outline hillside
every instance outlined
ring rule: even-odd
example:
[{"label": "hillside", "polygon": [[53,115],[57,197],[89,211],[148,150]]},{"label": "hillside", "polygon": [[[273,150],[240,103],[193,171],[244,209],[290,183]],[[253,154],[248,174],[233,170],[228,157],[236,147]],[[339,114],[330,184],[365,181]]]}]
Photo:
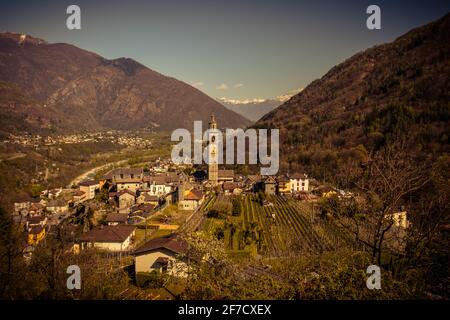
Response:
[{"label": "hillside", "polygon": [[319,178],[328,180],[337,173],[337,168],[342,168],[349,157],[363,158],[369,152],[400,141],[406,141],[414,146],[414,150],[423,156],[435,158],[450,151],[449,145],[450,129],[450,87],[449,83],[450,67],[450,14],[435,22],[413,30],[390,43],[377,46],[357,54],[333,68],[320,79],[314,81],[300,93],[263,117],[255,126],[281,129],[282,150],[281,154],[283,170],[306,170]]},{"label": "hillside", "polygon": [[21,131],[32,130],[30,131],[42,130],[48,128],[50,121],[43,109],[38,103],[17,86],[9,83],[0,81],[0,128],[0,138],[5,138],[7,132],[11,132],[16,130]]},{"label": "hillside", "polygon": [[[131,59],[123,58],[108,60],[94,53],[83,50],[71,45],[60,43],[50,44],[40,39],[13,33],[0,33],[0,79],[5,87],[14,87],[18,101],[23,100],[20,96],[24,94],[34,101],[26,106],[15,102],[12,94],[9,101],[0,102],[0,113],[2,120],[9,114],[14,103],[14,117],[21,120],[17,127],[14,122],[1,121],[8,124],[2,131],[49,129],[60,131],[71,131],[109,129],[128,129],[149,128],[159,130],[171,130],[181,127],[192,128],[194,119],[207,121],[213,112],[223,127],[246,127],[250,122],[241,116],[225,108],[221,104],[189,85],[170,77],[162,75]],[[37,115],[36,121],[29,121],[28,116],[30,112]],[[46,115],[43,119],[38,114]]]}]

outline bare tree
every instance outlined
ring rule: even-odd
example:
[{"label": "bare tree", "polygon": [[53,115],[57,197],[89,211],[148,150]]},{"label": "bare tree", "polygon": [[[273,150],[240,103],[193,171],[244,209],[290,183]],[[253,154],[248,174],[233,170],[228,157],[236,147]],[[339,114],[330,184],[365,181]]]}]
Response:
[{"label": "bare tree", "polygon": [[426,161],[419,162],[404,145],[394,145],[370,154],[367,162],[363,164],[363,171],[355,185],[358,196],[350,199],[346,199],[335,206],[334,210],[342,217],[340,224],[354,234],[356,240],[361,242],[371,250],[373,261],[381,264],[385,240],[387,235],[396,223],[393,214],[402,206],[408,204],[407,197],[422,189],[430,182],[430,171],[431,165]]}]

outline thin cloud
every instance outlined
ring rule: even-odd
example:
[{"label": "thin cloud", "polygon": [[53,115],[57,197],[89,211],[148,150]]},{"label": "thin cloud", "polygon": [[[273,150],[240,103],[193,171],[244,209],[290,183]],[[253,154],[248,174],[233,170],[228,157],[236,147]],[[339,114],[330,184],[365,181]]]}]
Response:
[{"label": "thin cloud", "polygon": [[197,88],[202,86],[205,84],[201,81],[195,81],[190,83],[192,86]]},{"label": "thin cloud", "polygon": [[234,85],[234,88],[240,88],[244,86],[244,84],[240,83],[238,83]]},{"label": "thin cloud", "polygon": [[302,91],[303,91],[304,88],[298,88],[293,90],[292,90],[284,94],[277,96],[276,99],[277,100],[281,102],[283,102],[288,100],[293,96]]},{"label": "thin cloud", "polygon": [[222,97],[218,99],[218,100],[224,103],[233,104],[250,104],[261,103],[266,101],[268,100],[263,98],[245,99],[240,100],[238,99],[229,99],[225,97]]},{"label": "thin cloud", "polygon": [[216,90],[228,90],[228,85],[224,83],[220,84],[220,85],[216,87]]}]

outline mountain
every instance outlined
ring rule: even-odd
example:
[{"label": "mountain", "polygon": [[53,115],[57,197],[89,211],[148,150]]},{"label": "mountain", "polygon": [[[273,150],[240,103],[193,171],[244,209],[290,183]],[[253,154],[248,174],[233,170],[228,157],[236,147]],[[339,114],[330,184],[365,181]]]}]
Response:
[{"label": "mountain", "polygon": [[274,109],[282,103],[278,100],[272,99],[257,99],[248,101],[244,101],[222,98],[217,100],[219,100],[226,108],[235,112],[241,115],[247,119],[254,122],[260,119],[264,115]]},{"label": "mountain", "polygon": [[286,93],[273,98],[263,99],[249,99],[243,100],[222,98],[216,99],[221,103],[228,109],[233,111],[254,122],[260,119],[264,115],[271,111],[290,98],[295,94],[302,91],[304,88],[298,88],[290,91]]},{"label": "mountain", "polygon": [[[150,128],[160,130],[172,130],[176,128],[192,128],[194,120],[208,121],[213,112],[221,126],[234,128],[247,126],[250,122],[241,116],[227,109],[213,99],[189,85],[173,78],[162,75],[131,59],[123,58],[108,60],[94,53],[83,50],[72,45],[61,43],[50,44],[41,39],[14,33],[0,33],[0,73],[1,89],[9,92],[7,100],[0,102],[0,117],[9,125],[0,130],[26,130],[87,131],[103,129],[127,129]],[[8,122],[3,117],[12,117],[19,122]],[[27,104],[23,105],[23,99],[27,100]],[[33,119],[28,116],[31,111]]]},{"label": "mountain", "polygon": [[314,81],[301,92],[267,114],[254,127],[280,128],[282,166],[291,170],[306,170],[320,178],[332,177],[336,172],[336,168],[345,163],[348,157],[361,157],[368,152],[401,141],[407,141],[424,156],[435,157],[449,152],[450,122],[450,13],[439,20],[409,32],[390,43],[377,46],[356,54],[342,63],[334,67],[320,79]]},{"label": "mountain", "polygon": [[34,99],[29,96],[24,90],[13,84],[0,81],[0,138],[5,138],[9,132],[20,131],[29,131],[33,132],[40,131],[51,128],[51,120],[49,116],[50,113],[57,113],[58,110],[47,109],[41,105]]}]

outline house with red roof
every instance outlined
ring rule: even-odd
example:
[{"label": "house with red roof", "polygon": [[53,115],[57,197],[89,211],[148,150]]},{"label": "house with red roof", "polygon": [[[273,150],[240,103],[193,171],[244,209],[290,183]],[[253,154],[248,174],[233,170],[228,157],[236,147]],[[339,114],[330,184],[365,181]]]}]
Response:
[{"label": "house with red roof", "polygon": [[204,195],[202,191],[194,188],[190,188],[192,189],[183,190],[180,193],[179,198],[180,196],[179,203],[179,209],[182,210],[191,211],[195,211],[202,203],[204,199]]},{"label": "house with red roof", "polygon": [[136,228],[135,226],[127,225],[115,225],[113,226],[109,225],[107,226],[101,226],[93,229],[82,235],[79,239],[79,245],[81,249],[92,248],[96,248],[102,250],[117,252],[126,251],[131,249],[133,244]]},{"label": "house with red roof", "polygon": [[199,255],[193,255],[191,256],[188,243],[175,234],[164,237],[155,238],[148,241],[134,251],[133,254],[135,257],[135,271],[136,275],[144,273],[149,273],[153,272],[164,273],[179,277],[186,277],[188,274],[188,264],[190,263],[190,259],[197,259]]}]

